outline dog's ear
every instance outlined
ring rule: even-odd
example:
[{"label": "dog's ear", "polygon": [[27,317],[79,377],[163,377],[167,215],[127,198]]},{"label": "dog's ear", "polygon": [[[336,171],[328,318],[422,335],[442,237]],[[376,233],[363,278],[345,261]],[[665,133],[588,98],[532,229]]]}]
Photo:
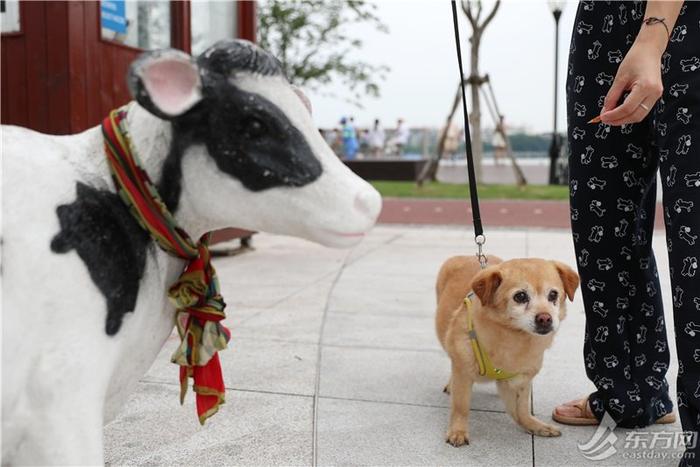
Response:
[{"label": "dog's ear", "polygon": [[495,292],[502,282],[503,278],[501,273],[494,265],[483,270],[476,275],[472,281],[471,288],[478,297],[484,306],[490,306],[494,304],[493,299],[494,301]]},{"label": "dog's ear", "polygon": [[580,280],[578,275],[572,268],[565,264],[558,261],[552,261],[559,274],[565,289],[566,294],[570,301],[573,301],[575,292],[578,287]]}]

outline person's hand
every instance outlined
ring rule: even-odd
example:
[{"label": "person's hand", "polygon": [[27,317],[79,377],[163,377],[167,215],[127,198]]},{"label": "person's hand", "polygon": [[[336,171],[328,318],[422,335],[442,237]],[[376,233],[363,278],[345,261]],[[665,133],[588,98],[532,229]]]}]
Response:
[{"label": "person's hand", "polygon": [[[661,56],[662,50],[645,42],[636,41],[626,55],[619,67],[612,85],[605,98],[604,105],[600,115],[601,122],[615,126],[640,122],[648,115],[656,102],[662,96],[663,88],[661,76]],[[622,104],[617,105],[625,91],[630,91]]]}]

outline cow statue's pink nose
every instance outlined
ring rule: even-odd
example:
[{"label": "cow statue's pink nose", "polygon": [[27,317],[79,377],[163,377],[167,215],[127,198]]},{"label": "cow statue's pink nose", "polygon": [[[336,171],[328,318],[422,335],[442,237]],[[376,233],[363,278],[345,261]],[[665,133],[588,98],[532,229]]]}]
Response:
[{"label": "cow statue's pink nose", "polygon": [[373,221],[378,217],[381,206],[381,197],[377,191],[373,189],[366,189],[360,191],[356,196],[354,202],[354,207],[361,213],[369,218]]}]

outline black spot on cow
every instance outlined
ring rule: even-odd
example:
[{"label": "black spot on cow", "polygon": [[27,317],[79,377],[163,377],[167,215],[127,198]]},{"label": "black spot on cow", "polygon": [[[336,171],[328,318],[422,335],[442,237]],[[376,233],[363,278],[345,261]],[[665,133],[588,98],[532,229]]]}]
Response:
[{"label": "black spot on cow", "polygon": [[264,75],[282,75],[282,70],[276,58],[249,42],[231,40],[217,42],[198,57],[197,62],[201,74],[203,99],[201,107],[195,108],[193,112],[201,112],[205,118],[200,121],[202,141],[220,169],[240,180],[245,187],[253,192],[279,186],[301,187],[316,180],[322,174],[322,167],[303,135],[278,106],[261,96],[241,90],[234,85],[236,74],[243,71]]},{"label": "black spot on cow", "polygon": [[147,249],[151,241],[149,235],[137,222],[119,196],[104,190],[99,190],[79,182],[77,182],[77,198],[73,203],[58,206],[56,211],[59,219],[61,231],[52,239],[51,248],[55,253],[65,253],[74,249],[85,264],[92,280],[105,297],[107,306],[106,333],[111,336],[119,332],[124,314],[134,311],[138,294],[140,281],[144,273]]},{"label": "black spot on cow", "polygon": [[[173,121],[173,147],[169,158],[172,162],[181,160],[181,153],[191,144],[203,144],[219,169],[237,179],[250,191],[260,191],[275,187],[300,187],[315,181],[322,174],[322,167],[303,135],[289,120],[277,106],[259,95],[238,90],[229,84],[205,88],[205,100],[186,115]],[[171,177],[166,177],[164,172],[161,184],[173,184]]]},{"label": "black spot on cow", "polygon": [[172,129],[173,139],[170,146],[168,155],[164,161],[162,168],[160,181],[157,184],[158,193],[168,209],[171,213],[175,213],[178,207],[180,197],[182,189],[182,166],[181,164],[184,152],[192,143],[192,132],[185,129],[181,128],[182,123],[172,122]]}]

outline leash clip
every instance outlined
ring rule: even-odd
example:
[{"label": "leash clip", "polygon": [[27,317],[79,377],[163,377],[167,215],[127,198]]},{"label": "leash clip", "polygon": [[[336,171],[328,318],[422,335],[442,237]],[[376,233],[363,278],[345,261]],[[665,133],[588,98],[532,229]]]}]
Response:
[{"label": "leash clip", "polygon": [[488,264],[487,256],[483,252],[483,246],[486,242],[486,237],[482,234],[475,236],[475,242],[477,246],[477,253],[476,255],[482,269],[486,268]]}]

